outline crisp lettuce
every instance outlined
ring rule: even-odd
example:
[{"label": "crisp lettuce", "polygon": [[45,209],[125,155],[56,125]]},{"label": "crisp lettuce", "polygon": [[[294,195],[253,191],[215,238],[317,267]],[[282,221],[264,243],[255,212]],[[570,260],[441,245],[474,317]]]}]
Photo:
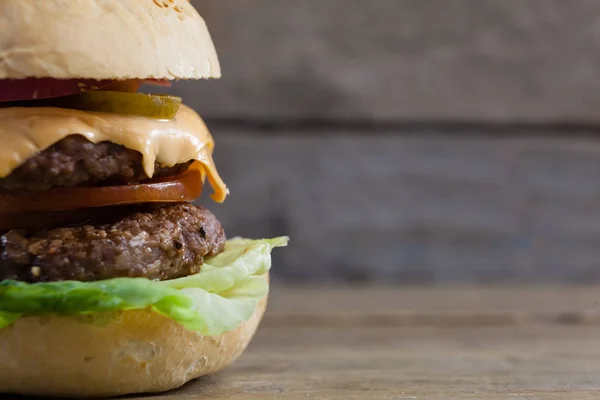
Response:
[{"label": "crisp lettuce", "polygon": [[288,242],[287,236],[273,239],[251,240],[238,238],[229,240],[221,254],[206,259],[200,273],[188,277],[165,281],[153,281],[143,278],[119,278],[95,282],[81,282],[69,281],[32,284],[10,280],[0,281],[0,329],[9,325],[21,317],[36,315],[86,315],[105,312],[151,308],[155,312],[165,315],[187,328],[205,335],[217,335],[236,328],[239,324],[249,319],[254,312],[258,302],[266,296],[270,288],[265,275],[271,268],[271,252],[273,248],[286,246]]}]

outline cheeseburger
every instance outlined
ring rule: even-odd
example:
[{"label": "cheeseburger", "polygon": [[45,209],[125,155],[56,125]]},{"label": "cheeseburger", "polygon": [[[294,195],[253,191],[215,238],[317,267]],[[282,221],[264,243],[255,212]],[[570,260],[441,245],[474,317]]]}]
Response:
[{"label": "cheeseburger", "polygon": [[287,245],[287,237],[259,240],[228,237],[212,211],[192,203],[205,192],[218,204],[230,194],[213,161],[214,141],[201,117],[177,97],[158,93],[173,80],[220,78],[220,65],[204,20],[187,0],[1,0],[0,13],[0,393],[68,397],[103,397],[135,393],[164,392],[203,375],[214,373],[231,364],[245,349],[265,312],[272,248]]}]

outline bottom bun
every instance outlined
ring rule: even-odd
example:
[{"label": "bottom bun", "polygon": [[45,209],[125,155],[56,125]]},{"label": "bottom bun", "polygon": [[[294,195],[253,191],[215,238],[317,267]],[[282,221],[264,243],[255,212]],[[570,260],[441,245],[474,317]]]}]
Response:
[{"label": "bottom bun", "polygon": [[150,311],[125,311],[108,315],[102,326],[98,323],[102,316],[95,316],[94,325],[76,317],[27,317],[0,331],[0,393],[65,397],[107,397],[137,393],[157,393],[177,388],[198,377],[216,372],[228,366],[243,352],[253,336],[265,311],[267,301],[266,297],[259,304],[253,316],[234,330],[215,337],[204,336],[187,330],[170,319]]}]

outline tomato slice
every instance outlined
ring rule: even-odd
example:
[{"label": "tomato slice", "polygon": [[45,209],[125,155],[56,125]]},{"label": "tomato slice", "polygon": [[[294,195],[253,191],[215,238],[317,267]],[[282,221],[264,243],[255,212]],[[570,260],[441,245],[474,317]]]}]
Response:
[{"label": "tomato slice", "polygon": [[203,184],[202,170],[192,165],[187,171],[174,177],[168,177],[146,183],[141,183],[118,186],[84,188],[80,187],[72,188],[57,188],[41,192],[0,192],[0,218],[5,214],[16,214],[36,212],[59,211],[120,205],[147,203],[163,203],[192,201],[201,196]]},{"label": "tomato slice", "polygon": [[146,80],[130,79],[132,80],[119,81],[115,81],[99,88],[98,90],[116,91],[136,93],[143,84],[146,84],[152,86],[171,87],[171,82],[167,80],[162,80],[154,79]]},{"label": "tomato slice", "polygon": [[113,82],[110,80],[96,81],[98,80],[70,79],[66,80],[46,78],[29,78],[27,79],[8,79],[0,80],[0,102],[50,98],[59,97],[81,92],[83,90],[93,90],[101,88]]},{"label": "tomato slice", "polygon": [[172,86],[171,81],[170,81],[166,79],[147,79],[142,81],[143,83],[155,86],[170,87]]}]

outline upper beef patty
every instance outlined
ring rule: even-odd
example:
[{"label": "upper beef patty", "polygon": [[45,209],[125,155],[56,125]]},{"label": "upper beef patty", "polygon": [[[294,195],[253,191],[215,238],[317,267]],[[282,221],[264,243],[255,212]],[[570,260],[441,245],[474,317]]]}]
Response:
[{"label": "upper beef patty", "polygon": [[[47,190],[53,187],[97,186],[116,185],[143,181],[149,179],[142,167],[142,154],[120,145],[109,142],[102,142],[95,144],[80,135],[71,135],[56,143],[42,152],[30,158],[6,177],[0,180],[0,189],[40,191]],[[164,167],[156,163],[154,177],[159,177],[179,174],[187,169],[191,162],[168,167]]]},{"label": "upper beef patty", "polygon": [[10,231],[0,236],[0,280],[7,279],[35,282],[67,280],[90,281],[122,277],[144,277],[156,280],[166,280],[191,275],[199,272],[206,256],[215,255],[223,251],[226,238],[225,232],[216,217],[207,209],[187,203],[179,203],[170,205],[155,205],[149,204],[136,206],[136,211],[125,216],[116,212],[112,221],[106,222],[110,217],[105,214],[115,213],[108,208],[97,210],[102,213],[101,223],[93,223],[76,227],[66,227],[30,232],[19,230]]}]

